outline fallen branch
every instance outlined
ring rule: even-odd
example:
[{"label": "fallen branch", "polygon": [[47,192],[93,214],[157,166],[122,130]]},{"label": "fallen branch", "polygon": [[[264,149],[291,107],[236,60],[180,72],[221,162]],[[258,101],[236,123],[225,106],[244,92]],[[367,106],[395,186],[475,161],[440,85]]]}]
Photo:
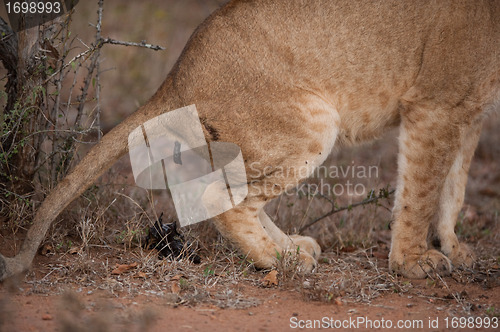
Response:
[{"label": "fallen branch", "polygon": [[315,224],[321,220],[336,213],[347,210],[349,211],[356,207],[365,205],[370,204],[378,204],[378,200],[383,199],[388,199],[395,191],[394,189],[389,191],[387,188],[382,188],[377,196],[374,196],[375,191],[371,190],[367,198],[360,202],[352,204],[342,207],[337,207],[334,201],[325,196],[321,195],[324,198],[330,202],[332,206],[331,210],[325,214],[315,219],[306,225],[299,229],[299,234],[303,234],[303,231]]}]

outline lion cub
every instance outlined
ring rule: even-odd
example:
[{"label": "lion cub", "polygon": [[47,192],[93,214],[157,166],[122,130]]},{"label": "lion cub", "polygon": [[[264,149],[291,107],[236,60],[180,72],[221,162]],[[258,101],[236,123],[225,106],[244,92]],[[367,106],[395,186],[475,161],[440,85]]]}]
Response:
[{"label": "lion cub", "polygon": [[[248,197],[235,208],[216,217],[217,228],[259,267],[270,267],[275,263],[276,253],[299,246],[304,271],[312,271],[321,249],[313,238],[298,236],[288,236],[275,226],[263,209],[267,201],[280,193],[276,189],[296,185],[325,160],[334,144],[353,144],[379,137],[390,127],[398,126],[400,130],[397,191],[395,200],[390,269],[409,277],[421,278],[431,271],[449,272],[453,266],[470,265],[474,262],[472,251],[458,241],[454,228],[463,200],[468,171],[485,114],[500,104],[500,1],[473,0],[414,1],[410,0],[346,1],[308,0],[304,1],[236,0],[230,2],[214,13],[196,30],[173,69],[155,95],[140,109],[104,137],[46,199],[39,209],[20,253],[13,258],[0,257],[0,279],[28,268],[50,224],[64,208],[121,156],[127,153],[127,138],[130,132],[148,120],[171,110],[195,103],[207,141],[232,142],[240,147],[249,174],[249,165],[262,165],[262,178],[249,184]],[[440,251],[428,248],[427,241],[430,230],[440,239]],[[277,167],[292,169],[306,168],[307,172],[275,175],[272,169]]]}]

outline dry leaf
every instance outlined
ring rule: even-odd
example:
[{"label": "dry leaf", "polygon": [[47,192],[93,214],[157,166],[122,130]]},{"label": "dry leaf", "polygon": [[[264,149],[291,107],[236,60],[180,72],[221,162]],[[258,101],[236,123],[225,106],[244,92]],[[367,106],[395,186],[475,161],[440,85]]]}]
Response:
[{"label": "dry leaf", "polygon": [[335,304],[339,306],[342,306],[343,304],[341,297],[337,297],[336,299],[335,297]]},{"label": "dry leaf", "polygon": [[353,246],[348,246],[344,247],[340,250],[343,252],[350,253],[356,251],[357,248]]},{"label": "dry leaf", "polygon": [[180,280],[183,276],[183,275],[178,274],[173,277],[169,279],[172,281],[176,281]]},{"label": "dry leaf", "polygon": [[118,264],[116,265],[114,270],[110,273],[113,275],[119,275],[132,269],[137,267],[137,262],[135,262],[131,264]]},{"label": "dry leaf", "polygon": [[171,283],[171,289],[172,293],[177,294],[180,292],[180,287],[178,282],[176,281],[175,281]]},{"label": "dry leaf", "polygon": [[80,249],[81,248],[76,247],[73,247],[69,250],[69,254],[75,254],[79,253]]},{"label": "dry leaf", "polygon": [[141,271],[140,271],[133,277],[138,278],[142,278],[146,279],[147,277],[146,273],[145,273]]},{"label": "dry leaf", "polygon": [[278,281],[277,276],[278,272],[275,270],[274,270],[270,272],[261,280],[261,285],[265,287],[270,287],[273,285],[278,285]]}]

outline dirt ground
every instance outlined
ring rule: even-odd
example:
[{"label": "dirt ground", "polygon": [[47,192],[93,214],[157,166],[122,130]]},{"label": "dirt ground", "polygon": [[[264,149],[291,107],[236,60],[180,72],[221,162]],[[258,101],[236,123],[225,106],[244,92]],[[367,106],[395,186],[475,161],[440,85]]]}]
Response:
[{"label": "dirt ground", "polygon": [[[382,243],[370,249],[348,249],[337,253],[328,252],[323,255],[316,273],[304,276],[293,274],[293,261],[278,268],[276,278],[268,271],[257,271],[231,254],[202,260],[201,265],[183,261],[158,260],[156,254],[137,248],[128,252],[120,248],[91,250],[82,261],[82,253],[48,253],[38,256],[32,269],[27,275],[0,285],[0,331],[198,331],[207,330],[230,331],[281,331],[297,328],[341,328],[345,330],[373,330],[401,327],[410,330],[448,331],[455,327],[478,327],[471,330],[483,330],[488,323],[492,330],[498,320],[500,304],[500,270],[497,261],[490,259],[481,260],[477,270],[456,271],[449,277],[432,276],[424,280],[411,280],[391,275],[387,268],[387,247]],[[471,325],[456,325],[471,317],[476,320]],[[487,252],[488,248],[483,246],[480,252]]]},{"label": "dirt ground", "polygon": [[[433,296],[389,294],[366,305],[351,303],[334,304],[328,303],[304,302],[297,292],[254,288],[247,289],[245,293],[252,296],[261,304],[243,309],[224,309],[211,305],[205,305],[193,307],[175,306],[166,303],[165,298],[160,296],[113,297],[98,291],[87,295],[88,289],[78,289],[82,294],[51,295],[47,296],[38,294],[28,295],[19,294],[10,297],[9,310],[10,319],[4,323],[3,331],[96,331],[100,330],[125,331],[202,331],[210,330],[225,331],[282,331],[297,327],[320,326],[324,328],[343,326],[342,330],[381,330],[385,327],[405,326],[409,330],[450,331],[453,317],[468,317],[455,315],[462,309],[458,303],[448,305],[448,300]],[[472,302],[480,311],[482,305],[498,305],[498,288],[485,294],[484,290],[479,287],[469,288],[468,296],[473,298]],[[60,308],[70,296],[74,298],[68,306],[80,306],[78,314],[61,312]],[[451,289],[464,289],[459,285],[452,285]],[[322,325],[307,325],[316,323],[310,321],[319,320]]]},{"label": "dirt ground", "polygon": [[[116,199],[127,200],[131,193],[122,191],[124,180],[116,177],[130,175],[130,169],[118,164],[109,178],[115,179],[112,187],[97,201],[95,210],[88,208],[89,191],[80,207],[72,206],[52,229],[28,273],[0,284],[0,331],[191,331],[206,330],[229,331],[275,331],[327,328],[356,331],[393,329],[445,331],[452,330],[498,330],[500,311],[500,148],[499,119],[493,117],[487,123],[471,169],[465,205],[457,227],[458,236],[474,248],[479,260],[473,270],[455,270],[451,276],[431,275],[425,280],[412,280],[389,274],[387,259],[390,246],[390,212],[383,208],[364,208],[327,219],[311,228],[306,234],[317,238],[324,250],[315,274],[301,275],[296,273],[294,257],[284,257],[273,271],[258,271],[218,236],[206,236],[200,252],[201,264],[186,261],[158,260],[157,253],[132,244],[132,239],[147,223],[142,216],[154,212],[139,201],[130,203],[136,210],[132,210],[124,202],[113,203]],[[145,40],[166,46],[167,51],[162,53],[130,48],[103,48],[103,130],[107,130],[145,101],[160,84],[194,28],[222,1],[194,0],[153,0],[123,4],[123,0],[106,0],[103,32],[106,36],[133,41]],[[395,185],[397,141],[394,136],[390,139],[335,155],[326,162],[337,165],[376,165],[381,173],[365,184],[368,189]],[[272,201],[266,210],[281,228],[289,232],[296,230],[297,224],[325,213],[329,208],[325,201],[294,196]],[[16,252],[29,225],[15,226],[7,222],[0,224],[0,252],[8,256]],[[74,24],[83,40],[94,32],[83,32],[95,18],[95,2],[80,1]],[[347,197],[342,205],[359,201],[360,197]],[[168,203],[161,203],[160,211],[169,211]],[[137,206],[148,213],[137,212]]]}]

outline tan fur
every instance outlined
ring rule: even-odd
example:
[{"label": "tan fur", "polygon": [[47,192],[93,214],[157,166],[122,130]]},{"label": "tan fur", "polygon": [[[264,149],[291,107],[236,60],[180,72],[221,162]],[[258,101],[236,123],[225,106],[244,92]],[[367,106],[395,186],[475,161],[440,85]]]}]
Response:
[{"label": "tan fur", "polygon": [[[300,249],[304,270],[312,270],[320,249],[312,238],[289,237],[280,231],[263,211],[266,202],[311,174],[312,170],[323,162],[334,144],[352,144],[380,137],[389,127],[399,126],[401,131],[397,196],[395,202],[392,247],[390,257],[390,269],[410,277],[423,277],[434,269],[440,272],[450,272],[451,265],[472,264],[473,256],[465,246],[458,243],[454,230],[457,215],[462,205],[468,168],[478,139],[482,119],[486,109],[499,105],[500,93],[500,1],[465,0],[417,1],[409,0],[349,1],[309,0],[282,1],[260,0],[236,0],[229,3],[209,17],[194,33],[179,60],[159,90],[145,105],[106,136],[47,198],[39,210],[20,253],[14,258],[0,259],[0,279],[28,268],[50,224],[60,212],[118,158],[127,152],[127,135],[145,121],[166,112],[191,104],[196,104],[208,140],[236,143],[241,148],[249,177],[249,196],[237,207],[216,218],[217,227],[260,267],[268,267],[275,263],[276,251]],[[443,253],[427,247],[429,229],[437,234]],[[280,169],[303,169],[307,171],[285,175],[275,170]],[[204,200],[210,205],[210,194]],[[208,188],[215,193],[218,187]]]}]

